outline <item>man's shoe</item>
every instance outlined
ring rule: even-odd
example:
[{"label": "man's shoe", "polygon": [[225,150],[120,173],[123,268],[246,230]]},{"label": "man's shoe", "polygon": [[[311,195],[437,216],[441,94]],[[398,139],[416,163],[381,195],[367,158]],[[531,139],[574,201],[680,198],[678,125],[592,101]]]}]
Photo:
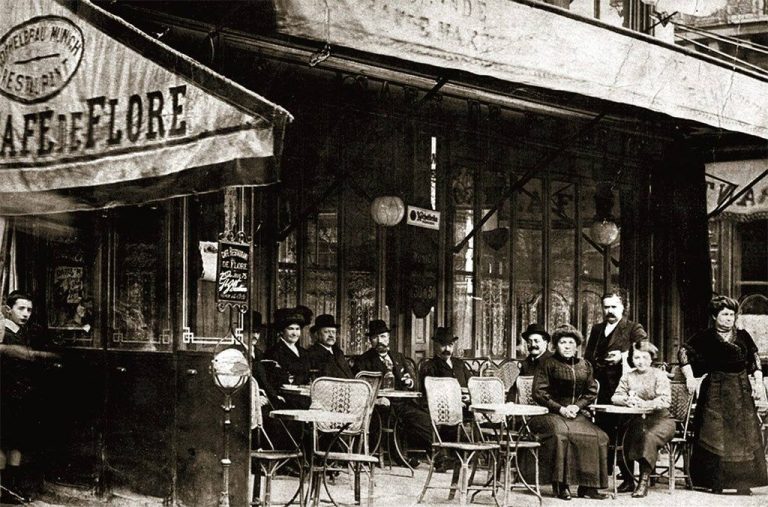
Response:
[{"label": "man's shoe", "polygon": [[646,497],[648,492],[648,476],[642,476],[640,480],[637,485],[636,489],[633,491],[632,496],[634,498],[639,498]]},{"label": "man's shoe", "polygon": [[579,486],[577,491],[578,497],[583,498],[588,498],[593,499],[600,500],[607,499],[608,495],[598,492],[597,488],[591,487],[587,487]]},{"label": "man's shoe", "polygon": [[571,500],[571,496],[568,485],[563,483],[553,482],[552,484],[553,496],[562,500],[567,500],[565,501]]},{"label": "man's shoe", "polygon": [[629,479],[625,480],[618,486],[617,491],[618,493],[622,493],[633,492],[635,489],[635,483],[633,479]]},{"label": "man's shoe", "polygon": [[408,458],[407,462],[409,466],[413,469],[415,469],[419,466],[421,462],[418,458],[414,457],[410,457],[412,458]]}]

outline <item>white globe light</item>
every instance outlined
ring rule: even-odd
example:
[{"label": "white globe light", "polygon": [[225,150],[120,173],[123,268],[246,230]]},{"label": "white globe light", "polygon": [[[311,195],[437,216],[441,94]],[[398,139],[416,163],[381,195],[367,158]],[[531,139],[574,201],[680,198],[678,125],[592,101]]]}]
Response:
[{"label": "white globe light", "polygon": [[375,198],[371,206],[371,212],[373,220],[379,225],[388,226],[393,226],[398,224],[403,218],[405,214],[405,207],[401,198],[396,196],[383,196]]},{"label": "white globe light", "polygon": [[620,230],[617,224],[611,220],[604,219],[600,220],[597,220],[591,225],[590,234],[593,240],[600,245],[606,246],[610,245],[616,241],[619,235]]},{"label": "white globe light", "polygon": [[217,353],[212,361],[212,369],[216,382],[221,388],[233,390],[241,387],[250,376],[250,370],[248,361],[243,351],[236,348],[228,348]]}]

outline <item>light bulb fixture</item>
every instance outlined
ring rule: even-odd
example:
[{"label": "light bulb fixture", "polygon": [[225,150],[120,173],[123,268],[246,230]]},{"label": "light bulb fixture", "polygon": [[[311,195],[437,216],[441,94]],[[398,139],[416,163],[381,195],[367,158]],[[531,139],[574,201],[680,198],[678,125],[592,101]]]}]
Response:
[{"label": "light bulb fixture", "polygon": [[244,352],[239,347],[231,347],[222,350],[214,355],[212,362],[212,372],[216,386],[226,394],[232,394],[239,389],[247,382],[250,377],[250,366]]},{"label": "light bulb fixture", "polygon": [[593,240],[598,244],[604,246],[608,246],[615,242],[619,237],[620,229],[612,215],[612,211],[614,204],[613,186],[606,184],[598,184],[595,193],[595,208],[596,212],[593,223],[590,229],[590,234]]},{"label": "light bulb fixture", "polygon": [[402,199],[397,196],[382,196],[374,199],[371,208],[371,214],[374,221],[378,224],[384,226],[395,226],[402,220],[405,214],[405,206]]}]

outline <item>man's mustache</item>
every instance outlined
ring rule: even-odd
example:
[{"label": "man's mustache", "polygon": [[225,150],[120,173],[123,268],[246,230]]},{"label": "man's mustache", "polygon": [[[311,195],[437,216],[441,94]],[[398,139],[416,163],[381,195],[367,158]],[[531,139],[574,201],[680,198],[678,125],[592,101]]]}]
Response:
[{"label": "man's mustache", "polygon": [[385,351],[389,349],[388,345],[381,344],[377,344],[376,347],[377,350],[381,351]]},{"label": "man's mustache", "polygon": [[446,357],[450,357],[452,354],[452,352],[446,350],[441,352],[441,356]]}]

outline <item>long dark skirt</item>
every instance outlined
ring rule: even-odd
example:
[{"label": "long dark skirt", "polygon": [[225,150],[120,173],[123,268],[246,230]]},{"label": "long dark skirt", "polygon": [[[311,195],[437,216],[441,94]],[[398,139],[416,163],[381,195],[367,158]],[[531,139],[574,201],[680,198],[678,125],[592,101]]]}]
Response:
[{"label": "long dark skirt", "polygon": [[629,420],[624,443],[624,452],[627,462],[643,460],[651,467],[655,467],[658,455],[658,450],[673,438],[675,431],[675,423],[666,408],[649,414],[645,418],[637,416]]},{"label": "long dark skirt", "polygon": [[[529,425],[530,429],[538,436],[542,446],[540,450],[540,482],[544,484],[552,482],[561,482],[571,485],[600,488],[607,488],[608,480],[607,461],[609,437],[581,413],[576,419],[567,419],[557,414],[548,414],[532,418]],[[521,458],[524,477],[528,479],[533,478],[530,460],[525,458],[527,453],[522,453]]]},{"label": "long dark skirt", "polygon": [[712,372],[708,375],[702,384],[694,421],[694,442],[691,459],[691,478],[694,486],[719,489],[743,489],[768,485],[768,476],[756,410],[751,394],[751,386],[745,371],[737,373]]}]

